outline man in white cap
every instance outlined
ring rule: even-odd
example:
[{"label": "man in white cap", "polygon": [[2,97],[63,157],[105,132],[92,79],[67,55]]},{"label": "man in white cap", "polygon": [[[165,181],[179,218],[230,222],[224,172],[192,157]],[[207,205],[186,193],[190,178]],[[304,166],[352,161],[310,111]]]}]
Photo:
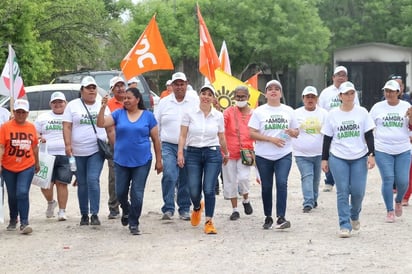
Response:
[{"label": "man in white cap", "polygon": [[[348,72],[346,66],[337,66],[334,70],[332,78],[333,84],[324,89],[320,94],[318,103],[320,107],[321,107],[328,111],[341,105],[341,102],[339,98],[339,93],[340,95],[339,89],[340,85],[348,80]],[[323,190],[325,192],[329,192],[333,189],[334,181],[331,172],[326,173],[325,186]],[[360,105],[357,92],[355,94],[355,104]]]},{"label": "man in white cap", "polygon": [[137,88],[139,80],[135,77],[133,77],[127,81],[128,88]]},{"label": "man in white cap", "polygon": [[295,110],[295,115],[299,125],[299,139],[292,138],[293,153],[301,176],[301,185],[303,197],[303,213],[309,213],[312,209],[317,207],[317,202],[319,190],[319,184],[321,176],[321,161],[323,136],[320,132],[321,128],[325,121],[328,114],[326,110],[317,105],[318,97],[317,89],[312,86],[308,86],[303,89],[302,96],[303,106]]},{"label": "man in white cap", "polygon": [[160,95],[160,99],[161,99],[169,95],[173,92],[172,81],[173,80],[167,80],[166,85],[166,90],[163,90]]},{"label": "man in white cap", "polygon": [[[109,83],[110,87],[110,90],[114,96],[108,101],[107,105],[111,112],[123,107],[123,102],[126,92],[126,86],[125,82],[123,78],[118,76],[114,76],[116,77],[111,78]],[[109,212],[108,219],[114,219],[118,217],[120,213],[119,210],[119,202],[118,202],[115,190],[115,186],[114,165],[113,160],[108,159],[108,164],[109,169],[108,176],[108,186],[109,198],[108,202]],[[115,139],[114,136],[114,131],[112,128],[113,132],[112,134],[108,134],[110,146],[113,153]]]},{"label": "man in white cap", "polygon": [[177,154],[181,123],[182,116],[184,112],[199,105],[199,97],[191,94],[187,93],[187,88],[188,82],[185,74],[181,72],[177,72],[172,75],[171,84],[173,89],[173,93],[159,101],[159,104],[155,113],[159,128],[162,145],[163,174],[162,179],[162,191],[164,204],[161,209],[163,214],[162,220],[171,220],[175,210],[175,190],[177,187],[177,197],[176,201],[178,206],[179,217],[184,220],[190,220],[190,198],[186,172],[185,168],[180,168],[177,164]]}]

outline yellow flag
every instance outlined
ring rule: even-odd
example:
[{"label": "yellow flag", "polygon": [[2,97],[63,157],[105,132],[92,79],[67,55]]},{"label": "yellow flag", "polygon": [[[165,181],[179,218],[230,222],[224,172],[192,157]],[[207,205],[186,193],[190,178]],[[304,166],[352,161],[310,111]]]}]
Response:
[{"label": "yellow flag", "polygon": [[255,108],[258,106],[258,102],[260,91],[250,86],[236,78],[226,73],[220,69],[215,70],[215,75],[216,79],[212,86],[216,89],[218,101],[222,109],[226,109],[235,103],[234,95],[234,91],[236,87],[241,85],[248,86],[250,97],[248,102],[251,108]]}]

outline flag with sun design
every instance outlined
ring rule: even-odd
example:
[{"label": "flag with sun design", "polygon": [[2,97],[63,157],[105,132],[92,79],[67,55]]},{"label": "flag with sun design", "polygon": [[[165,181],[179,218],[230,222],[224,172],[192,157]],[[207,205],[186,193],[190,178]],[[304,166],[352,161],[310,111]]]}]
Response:
[{"label": "flag with sun design", "polygon": [[258,100],[260,93],[260,91],[250,86],[236,78],[226,73],[220,69],[215,70],[215,75],[216,79],[213,83],[213,87],[215,88],[217,94],[217,98],[221,108],[223,110],[235,104],[234,95],[234,91],[236,87],[241,85],[248,86],[250,97],[248,102],[251,108],[256,108],[258,105]]}]

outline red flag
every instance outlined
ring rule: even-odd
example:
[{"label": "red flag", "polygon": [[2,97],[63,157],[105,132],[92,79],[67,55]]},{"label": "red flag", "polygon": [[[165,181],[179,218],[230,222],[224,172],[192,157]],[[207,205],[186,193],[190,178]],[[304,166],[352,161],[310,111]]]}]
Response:
[{"label": "red flag", "polygon": [[22,97],[25,95],[25,91],[24,87],[23,80],[20,74],[20,70],[15,53],[10,44],[9,47],[9,53],[7,61],[4,67],[1,75],[0,88],[0,94],[14,98],[12,99],[17,99]]},{"label": "red flag", "polygon": [[121,62],[120,66],[127,81],[128,80],[135,76],[139,75],[145,72],[156,70],[173,70],[174,68],[173,64],[166,47],[165,46],[156,22],[154,15],[146,28],[132,49],[128,53]]},{"label": "red flag", "polygon": [[200,48],[199,53],[199,69],[200,73],[206,77],[212,84],[215,80],[215,70],[220,67],[220,64],[218,56],[211,38],[205,23],[200,12],[199,6],[197,4],[197,12],[199,23]]},{"label": "red flag", "polygon": [[255,74],[246,81],[245,83],[249,84],[249,85],[258,90],[258,75],[262,73],[260,70],[259,72]]}]

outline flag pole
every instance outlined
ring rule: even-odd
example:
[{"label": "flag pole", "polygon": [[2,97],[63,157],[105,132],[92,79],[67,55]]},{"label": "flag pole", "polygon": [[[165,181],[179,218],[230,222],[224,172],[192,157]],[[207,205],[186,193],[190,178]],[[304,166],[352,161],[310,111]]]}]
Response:
[{"label": "flag pole", "polygon": [[11,45],[9,43],[8,47],[9,55],[8,53],[9,70],[10,88],[10,111],[12,114],[13,116],[14,106],[14,77],[13,72],[14,74],[13,67],[14,60],[13,60],[11,55],[12,49]]}]

